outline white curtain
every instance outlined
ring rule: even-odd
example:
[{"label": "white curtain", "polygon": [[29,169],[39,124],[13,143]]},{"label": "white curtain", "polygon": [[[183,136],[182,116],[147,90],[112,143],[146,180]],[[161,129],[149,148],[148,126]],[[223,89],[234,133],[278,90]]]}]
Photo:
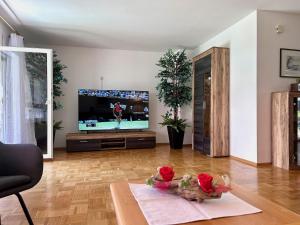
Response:
[{"label": "white curtain", "polygon": [[[5,143],[17,144],[21,143],[26,144],[36,144],[36,141],[34,129],[34,119],[31,112],[32,106],[32,100],[30,87],[30,83],[27,70],[26,68],[25,53],[17,52],[7,52],[9,59],[7,62],[7,67],[5,77],[5,85],[4,108],[4,127],[3,138]],[[23,37],[16,34],[10,34],[9,45],[13,47],[24,47]]]}]

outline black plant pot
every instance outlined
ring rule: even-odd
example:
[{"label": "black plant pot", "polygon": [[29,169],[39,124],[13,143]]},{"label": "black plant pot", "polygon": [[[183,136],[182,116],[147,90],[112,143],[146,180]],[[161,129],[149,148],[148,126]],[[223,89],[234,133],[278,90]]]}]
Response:
[{"label": "black plant pot", "polygon": [[177,133],[176,129],[173,128],[169,126],[167,126],[169,139],[170,147],[173,149],[182,149],[183,146],[184,132],[185,131],[179,130]]}]

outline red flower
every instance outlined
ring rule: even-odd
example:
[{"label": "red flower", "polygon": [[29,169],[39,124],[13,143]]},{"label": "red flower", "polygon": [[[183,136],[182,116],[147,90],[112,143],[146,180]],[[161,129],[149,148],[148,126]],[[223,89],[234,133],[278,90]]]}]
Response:
[{"label": "red flower", "polygon": [[208,193],[210,193],[214,191],[214,188],[212,184],[213,178],[213,177],[208,174],[204,173],[198,175],[198,181],[199,185],[203,192]]},{"label": "red flower", "polygon": [[175,173],[174,172],[172,168],[167,166],[164,166],[160,168],[159,171],[160,174],[163,179],[163,180],[167,182],[172,180],[174,176]]}]

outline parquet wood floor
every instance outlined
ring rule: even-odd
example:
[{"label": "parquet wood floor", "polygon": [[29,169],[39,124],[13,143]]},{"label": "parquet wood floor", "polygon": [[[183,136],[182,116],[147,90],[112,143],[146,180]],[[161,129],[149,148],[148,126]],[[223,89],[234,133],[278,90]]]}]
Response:
[{"label": "parquet wood floor", "polygon": [[[160,145],[154,149],[122,150],[76,153],[66,153],[60,150],[55,152],[55,161],[45,161],[44,174],[40,183],[34,188],[22,194],[27,204],[36,225],[115,225],[116,221],[109,188],[110,183],[122,180],[131,180],[144,179],[152,175],[159,165],[169,164],[173,166],[179,176],[185,173],[197,173],[201,171],[216,173],[226,173],[230,175],[233,181],[279,204],[300,214],[300,171],[290,172],[268,166],[256,168],[228,158],[209,158],[191,150],[191,147],[186,147],[182,150],[169,150],[168,145]],[[0,213],[3,225],[27,225],[26,219],[14,195],[0,200]]]}]

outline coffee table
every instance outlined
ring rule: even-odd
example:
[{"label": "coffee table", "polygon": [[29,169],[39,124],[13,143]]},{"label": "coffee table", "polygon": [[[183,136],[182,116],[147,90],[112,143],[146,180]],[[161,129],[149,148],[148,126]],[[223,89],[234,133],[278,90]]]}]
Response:
[{"label": "coffee table", "polygon": [[[245,201],[264,211],[254,214],[241,216],[222,218],[217,219],[193,222],[184,224],[189,225],[300,225],[300,215],[297,214],[279,205],[244,188],[236,184],[232,184],[232,193]],[[129,188],[128,182],[120,182],[111,184],[110,186],[113,202],[115,209],[117,220],[119,225],[146,225],[148,224],[144,216],[132,194]]]}]

